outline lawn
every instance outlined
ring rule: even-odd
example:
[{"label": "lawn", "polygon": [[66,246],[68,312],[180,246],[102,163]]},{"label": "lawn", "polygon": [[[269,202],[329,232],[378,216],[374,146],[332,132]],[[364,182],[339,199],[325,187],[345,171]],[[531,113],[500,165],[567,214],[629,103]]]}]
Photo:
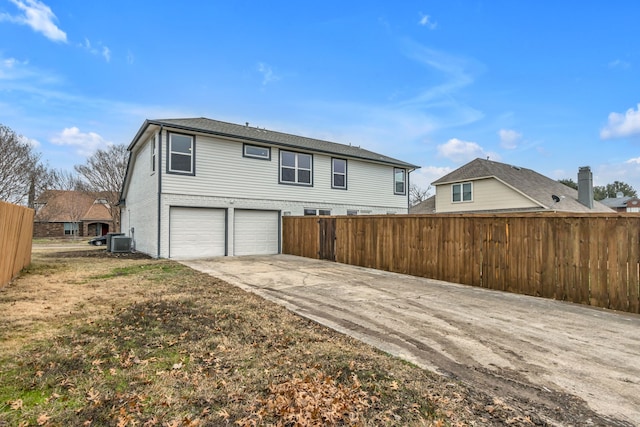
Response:
[{"label": "lawn", "polygon": [[276,425],[287,426],[338,425],[437,425],[529,425],[526,419],[511,418],[510,410],[454,381],[416,367],[294,314],[281,307],[209,276],[168,260],[154,260],[138,255],[111,255],[100,249],[81,247],[65,252],[35,251],[32,266],[10,285],[0,289],[0,424],[0,426],[44,425],[49,426],[135,426]]}]

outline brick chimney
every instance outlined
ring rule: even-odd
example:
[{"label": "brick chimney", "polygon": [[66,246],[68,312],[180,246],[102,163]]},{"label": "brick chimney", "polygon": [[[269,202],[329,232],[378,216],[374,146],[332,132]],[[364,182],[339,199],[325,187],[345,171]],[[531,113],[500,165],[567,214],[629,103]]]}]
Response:
[{"label": "brick chimney", "polygon": [[589,166],[579,167],[578,176],[578,201],[582,204],[592,210],[594,204],[593,181],[592,174],[591,170]]}]

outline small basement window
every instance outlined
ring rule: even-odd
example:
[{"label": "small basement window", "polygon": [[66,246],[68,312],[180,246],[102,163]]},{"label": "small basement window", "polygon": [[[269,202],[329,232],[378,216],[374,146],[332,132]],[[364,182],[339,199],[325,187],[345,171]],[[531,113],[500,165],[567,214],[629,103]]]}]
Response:
[{"label": "small basement window", "polygon": [[271,151],[269,147],[265,147],[246,144],[244,144],[243,149],[243,156],[248,157],[266,160],[271,160]]},{"label": "small basement window", "polygon": [[331,210],[329,209],[323,209],[305,208],[304,211],[304,215],[307,216],[316,216],[320,215],[323,216],[327,216],[331,215]]}]

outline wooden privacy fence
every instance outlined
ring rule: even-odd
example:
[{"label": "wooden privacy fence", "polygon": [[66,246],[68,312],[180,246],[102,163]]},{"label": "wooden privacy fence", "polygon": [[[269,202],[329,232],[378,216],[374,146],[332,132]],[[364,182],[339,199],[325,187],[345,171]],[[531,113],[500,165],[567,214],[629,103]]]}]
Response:
[{"label": "wooden privacy fence", "polygon": [[640,214],[590,214],[536,213],[538,214],[412,215],[326,217],[283,217],[283,252],[289,254],[396,272],[508,292],[544,297],[640,314]]},{"label": "wooden privacy fence", "polygon": [[14,205],[0,201],[0,288],[8,283],[25,267],[31,263],[31,252],[33,228],[34,210]]}]

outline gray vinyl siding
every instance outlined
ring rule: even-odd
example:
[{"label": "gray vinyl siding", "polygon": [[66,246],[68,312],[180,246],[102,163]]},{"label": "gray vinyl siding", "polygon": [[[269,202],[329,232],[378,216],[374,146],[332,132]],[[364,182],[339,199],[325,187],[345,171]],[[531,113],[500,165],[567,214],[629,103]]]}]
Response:
[{"label": "gray vinyl siding", "polygon": [[[318,200],[328,204],[345,204],[363,206],[373,206],[400,213],[407,213],[407,197],[393,194],[393,167],[354,159],[347,159],[347,190],[331,188],[331,155],[312,153],[313,157],[313,186],[301,186],[279,183],[280,152],[277,147],[271,146],[271,161],[243,157],[243,143],[206,136],[196,135],[196,176],[163,175],[163,194],[183,195],[240,199],[265,199],[277,201],[292,201],[317,204]],[[166,138],[164,138],[162,172],[166,167]],[[305,152],[291,149],[290,151]]]}]

